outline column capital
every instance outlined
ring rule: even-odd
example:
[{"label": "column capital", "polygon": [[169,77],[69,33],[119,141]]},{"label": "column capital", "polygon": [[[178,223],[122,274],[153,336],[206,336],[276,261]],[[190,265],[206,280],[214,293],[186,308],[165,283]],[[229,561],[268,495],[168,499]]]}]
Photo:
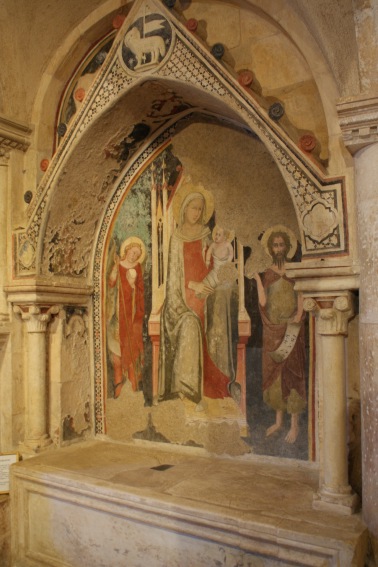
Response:
[{"label": "column capital", "polygon": [[345,145],[352,155],[364,147],[378,142],[378,96],[365,94],[357,96],[340,99],[336,105],[341,129]]},{"label": "column capital", "polygon": [[47,329],[47,326],[53,316],[59,313],[61,306],[57,305],[50,306],[40,306],[36,304],[29,305],[15,305],[13,308],[14,313],[20,316],[22,320],[26,322],[28,333],[45,333]]},{"label": "column capital", "polygon": [[316,316],[318,321],[317,332],[322,335],[348,335],[348,322],[355,315],[354,300],[354,296],[349,292],[342,294],[312,297],[305,297],[303,306],[305,311],[312,313]]}]

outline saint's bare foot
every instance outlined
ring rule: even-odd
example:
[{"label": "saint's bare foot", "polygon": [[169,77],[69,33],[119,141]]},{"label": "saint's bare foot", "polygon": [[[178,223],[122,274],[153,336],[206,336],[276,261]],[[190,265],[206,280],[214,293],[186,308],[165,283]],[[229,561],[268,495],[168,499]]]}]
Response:
[{"label": "saint's bare foot", "polygon": [[289,431],[286,437],[285,436],[285,441],[291,444],[293,444],[296,440],[298,436],[299,432],[298,418],[298,414],[292,414],[291,421],[291,426]]},{"label": "saint's bare foot", "polygon": [[282,426],[282,424],[278,424],[276,423],[270,427],[266,430],[266,437],[273,435],[275,432],[280,430]]},{"label": "saint's bare foot", "polygon": [[285,436],[285,441],[292,444],[295,442],[298,436],[298,430],[294,430],[290,429],[286,437]]},{"label": "saint's bare foot", "polygon": [[273,434],[281,428],[283,424],[283,413],[281,410],[277,410],[276,413],[276,419],[275,424],[269,427],[266,431],[266,437],[270,436]]}]

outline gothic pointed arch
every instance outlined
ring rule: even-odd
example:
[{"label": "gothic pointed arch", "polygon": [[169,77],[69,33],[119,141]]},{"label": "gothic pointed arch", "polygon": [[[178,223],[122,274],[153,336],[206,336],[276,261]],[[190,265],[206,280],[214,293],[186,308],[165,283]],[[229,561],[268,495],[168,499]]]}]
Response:
[{"label": "gothic pointed arch", "polygon": [[[139,127],[138,136],[145,145],[164,125],[162,115],[156,120],[156,97],[150,95],[156,85],[168,85],[180,102],[180,110],[175,109],[169,117],[172,123],[177,116],[173,113],[186,112],[190,109],[200,109],[237,124],[259,138],[267,149],[281,172],[295,208],[303,250],[303,258],[348,254],[348,232],[346,228],[345,191],[343,179],[327,179],[318,167],[314,166],[278,126],[283,109],[278,104],[268,107],[252,93],[248,92],[214,54],[207,51],[195,37],[160,4],[139,2],[133,8],[124,23],[97,78],[54,157],[40,185],[28,228],[16,235],[16,275],[32,275],[47,276],[52,273],[66,277],[89,277],[89,266],[99,218],[103,213],[103,205],[109,198],[112,176],[119,173],[118,162],[111,168],[105,167],[106,173],[104,177],[98,167],[111,157],[108,146],[117,146]],[[79,191],[87,206],[75,207],[75,191]],[[133,37],[145,42],[143,46],[133,43]],[[144,27],[149,30],[142,38]]]}]

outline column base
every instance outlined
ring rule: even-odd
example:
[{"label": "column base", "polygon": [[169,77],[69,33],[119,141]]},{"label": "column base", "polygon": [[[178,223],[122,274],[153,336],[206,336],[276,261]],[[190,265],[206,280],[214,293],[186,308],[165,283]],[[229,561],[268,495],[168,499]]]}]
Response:
[{"label": "column base", "polygon": [[20,444],[19,448],[20,452],[24,455],[29,455],[31,456],[42,452],[51,448],[54,448],[52,439],[47,435],[37,439],[30,439],[24,440],[24,442]]},{"label": "column base", "polygon": [[347,487],[345,492],[332,492],[324,488],[320,489],[317,494],[314,494],[312,507],[317,510],[335,512],[344,515],[350,515],[354,513],[359,509],[360,503],[358,495],[352,492],[351,487]]}]

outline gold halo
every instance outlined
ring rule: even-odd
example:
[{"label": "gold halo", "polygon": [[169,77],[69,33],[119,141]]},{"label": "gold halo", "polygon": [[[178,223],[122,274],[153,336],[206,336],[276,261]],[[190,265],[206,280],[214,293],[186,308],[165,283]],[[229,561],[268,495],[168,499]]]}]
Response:
[{"label": "gold halo", "polygon": [[282,232],[286,233],[289,237],[291,245],[290,249],[287,253],[287,258],[290,259],[293,257],[297,249],[298,241],[293,231],[285,226],[283,225],[275,225],[265,231],[261,240],[261,244],[268,255],[271,256],[268,247],[268,241],[271,234],[275,232]]},{"label": "gold halo", "polygon": [[203,197],[205,201],[206,207],[206,213],[203,218],[205,224],[209,221],[213,213],[214,209],[214,198],[211,192],[206,189],[200,184],[196,185],[192,183],[187,183],[184,185],[182,185],[174,196],[172,205],[173,207],[173,215],[175,220],[179,225],[181,207],[186,197],[191,193],[200,193]]},{"label": "gold halo", "polygon": [[213,229],[212,234],[212,239],[214,240],[216,229],[220,228],[221,229],[228,234],[226,240],[231,243],[234,240],[235,236],[235,231],[233,230],[224,229],[219,225],[216,224]]},{"label": "gold halo", "polygon": [[133,236],[135,237],[130,237],[125,240],[122,244],[120,250],[120,256],[122,260],[124,254],[125,248],[129,246],[130,245],[136,245],[140,247],[141,249],[141,255],[136,262],[142,264],[144,260],[146,255],[146,250],[145,245],[142,240],[137,237]]}]

